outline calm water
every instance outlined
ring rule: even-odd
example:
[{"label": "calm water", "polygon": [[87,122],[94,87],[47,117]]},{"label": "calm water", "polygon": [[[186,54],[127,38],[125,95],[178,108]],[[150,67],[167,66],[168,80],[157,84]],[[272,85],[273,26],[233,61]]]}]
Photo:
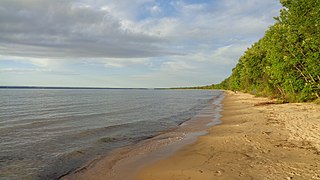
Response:
[{"label": "calm water", "polygon": [[54,179],[75,169],[99,154],[104,154],[112,149],[131,144],[156,135],[168,129],[176,127],[193,116],[200,110],[207,105],[209,100],[216,98],[223,94],[218,91],[168,90],[46,90],[33,90],[9,89],[0,91],[0,179]]}]

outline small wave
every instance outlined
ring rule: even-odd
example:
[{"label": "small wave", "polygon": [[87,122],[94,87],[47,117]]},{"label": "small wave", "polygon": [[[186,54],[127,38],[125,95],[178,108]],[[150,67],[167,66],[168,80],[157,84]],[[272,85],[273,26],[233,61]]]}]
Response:
[{"label": "small wave", "polygon": [[[112,149],[135,143],[145,139],[151,138],[163,132],[176,127],[191,118],[206,105],[208,101],[214,101],[219,93],[200,91],[120,91],[99,91],[99,94],[85,91],[70,91],[66,94],[62,91],[48,91],[44,90],[40,96],[32,90],[25,94],[20,94],[25,91],[14,92],[10,98],[18,100],[13,104],[20,106],[15,108],[11,106],[15,111],[5,113],[0,123],[0,136],[4,142],[13,142],[13,140],[19,140],[20,148],[12,148],[18,143],[14,143],[1,147],[7,150],[12,150],[14,154],[21,154],[21,157],[33,157],[29,160],[38,162],[31,165],[33,169],[29,169],[28,173],[34,174],[34,171],[39,174],[38,179],[54,179],[81,166],[93,158],[100,154],[104,155]],[[10,157],[0,157],[0,161],[8,161]],[[20,170],[15,170],[13,174],[23,175]],[[22,99],[16,97],[27,98],[22,100],[25,104],[19,103]],[[43,95],[51,98],[44,99]]]}]

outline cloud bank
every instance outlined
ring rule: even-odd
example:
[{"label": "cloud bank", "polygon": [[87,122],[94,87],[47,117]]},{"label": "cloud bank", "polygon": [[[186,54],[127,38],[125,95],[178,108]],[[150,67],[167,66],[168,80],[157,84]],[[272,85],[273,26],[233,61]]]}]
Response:
[{"label": "cloud bank", "polygon": [[202,0],[198,1],[190,0],[165,1],[155,0],[137,0],[133,1],[125,0],[24,0],[1,0],[0,5],[0,72],[1,78],[0,85],[53,85],[127,87],[157,87],[202,85],[216,83],[230,74],[232,68],[246,48],[263,36],[265,30],[274,22],[273,17],[278,15],[281,6],[277,0],[245,0],[241,1],[233,0]]}]

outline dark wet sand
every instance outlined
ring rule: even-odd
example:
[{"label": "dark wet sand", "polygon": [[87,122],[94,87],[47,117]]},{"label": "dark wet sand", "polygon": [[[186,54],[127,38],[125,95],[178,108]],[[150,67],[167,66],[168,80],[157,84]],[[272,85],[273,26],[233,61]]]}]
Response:
[{"label": "dark wet sand", "polygon": [[178,128],[169,130],[160,135],[138,143],[132,146],[128,146],[113,151],[105,157],[99,157],[81,168],[60,179],[88,179],[92,180],[101,179],[134,179],[138,171],[144,167],[164,158],[171,156],[178,150],[187,145],[196,142],[197,138],[201,135],[207,134],[206,130],[209,128],[208,124],[211,125],[219,124],[221,122],[216,112],[220,109],[218,105],[210,102],[207,107],[200,111],[198,115],[192,119],[180,125]]},{"label": "dark wet sand", "polygon": [[[209,128],[208,134],[198,137],[189,133],[196,132],[202,132],[198,129],[174,130],[136,145],[115,151],[110,155],[64,178],[65,179],[135,179],[148,180],[173,179],[177,180],[188,179],[320,179],[320,106],[308,103],[298,104],[274,104],[271,100],[264,98],[257,98],[247,94],[240,93],[236,95],[227,91],[227,95],[223,102],[222,124]],[[195,121],[191,121],[192,125],[186,127],[195,127],[200,126],[202,130],[205,124],[209,122],[211,118],[201,117]],[[210,109],[206,109],[209,116]],[[188,133],[190,138],[184,137]]]},{"label": "dark wet sand", "polygon": [[222,120],[223,124],[211,127],[208,135],[201,136],[197,142],[186,146],[168,158],[163,159],[152,164],[142,169],[138,174],[136,178],[141,180],[166,179],[182,180],[183,179],[199,179],[203,180],[210,179],[320,179],[320,106],[313,104],[306,103],[288,104],[271,104],[274,102],[265,98],[256,98],[250,95],[241,93],[235,95],[229,91],[223,103],[224,107]]}]

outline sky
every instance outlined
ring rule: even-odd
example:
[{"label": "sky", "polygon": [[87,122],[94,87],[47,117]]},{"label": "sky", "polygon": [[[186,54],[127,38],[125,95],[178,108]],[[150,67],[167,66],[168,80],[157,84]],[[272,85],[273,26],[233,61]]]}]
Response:
[{"label": "sky", "polygon": [[229,76],[239,59],[246,49],[263,37],[264,32],[276,21],[272,18],[278,16],[282,7],[278,0],[114,0],[0,0],[0,86],[20,85],[29,86],[110,87],[130,87],[134,88],[141,87],[151,88],[162,87],[200,86],[220,82]]}]

